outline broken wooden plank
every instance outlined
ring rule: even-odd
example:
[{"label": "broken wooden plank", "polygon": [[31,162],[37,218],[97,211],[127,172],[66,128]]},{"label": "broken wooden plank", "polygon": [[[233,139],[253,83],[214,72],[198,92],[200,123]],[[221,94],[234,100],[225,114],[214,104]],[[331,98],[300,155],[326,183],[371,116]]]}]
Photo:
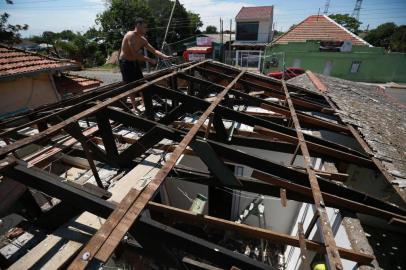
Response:
[{"label": "broken wooden plank", "polygon": [[[28,269],[37,268],[49,270],[59,269],[75,256],[80,249],[102,225],[104,219],[88,212],[85,212],[80,215],[48,235],[48,237],[27,253],[10,267],[11,270]],[[129,189],[135,187],[139,182],[134,179],[142,179],[145,175],[152,176],[159,170],[159,166],[151,167],[161,159],[161,154],[151,154],[145,160],[135,167],[117,182],[113,187],[109,189],[112,195],[108,201],[118,203],[124,198]],[[47,260],[43,260],[46,256]]]}]

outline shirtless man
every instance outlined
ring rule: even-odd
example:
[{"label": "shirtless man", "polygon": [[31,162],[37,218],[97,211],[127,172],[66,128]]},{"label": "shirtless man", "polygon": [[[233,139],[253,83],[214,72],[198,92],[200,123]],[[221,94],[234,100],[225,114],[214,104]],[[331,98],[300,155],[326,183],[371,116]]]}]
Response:
[{"label": "shirtless man", "polygon": [[[119,57],[119,64],[122,75],[123,80],[126,84],[143,78],[143,76],[139,61],[147,62],[154,65],[158,62],[153,59],[146,56],[139,51],[145,47],[149,51],[158,57],[165,59],[170,57],[152,47],[144,36],[148,30],[146,22],[141,18],[137,18],[135,22],[135,26],[134,30],[126,33],[122,41],[121,50]],[[136,109],[135,96],[131,94],[130,99],[134,110]]]}]

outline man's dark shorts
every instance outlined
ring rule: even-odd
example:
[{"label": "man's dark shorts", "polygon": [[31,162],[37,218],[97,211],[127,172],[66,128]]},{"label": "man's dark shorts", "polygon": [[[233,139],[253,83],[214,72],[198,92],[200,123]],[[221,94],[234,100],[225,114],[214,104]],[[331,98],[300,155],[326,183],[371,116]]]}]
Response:
[{"label": "man's dark shorts", "polygon": [[126,83],[132,82],[143,78],[143,76],[142,71],[138,62],[137,61],[119,60],[120,71],[121,71],[123,81]]}]

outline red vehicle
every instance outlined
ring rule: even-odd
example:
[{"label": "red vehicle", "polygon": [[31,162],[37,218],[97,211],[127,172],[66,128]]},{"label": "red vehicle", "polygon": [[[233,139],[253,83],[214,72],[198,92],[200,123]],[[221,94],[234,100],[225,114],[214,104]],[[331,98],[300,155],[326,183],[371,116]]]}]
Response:
[{"label": "red vehicle", "polygon": [[289,67],[284,70],[286,71],[282,71],[272,72],[268,73],[267,76],[279,79],[282,79],[282,76],[285,80],[293,78],[306,72],[305,71],[303,68]]}]

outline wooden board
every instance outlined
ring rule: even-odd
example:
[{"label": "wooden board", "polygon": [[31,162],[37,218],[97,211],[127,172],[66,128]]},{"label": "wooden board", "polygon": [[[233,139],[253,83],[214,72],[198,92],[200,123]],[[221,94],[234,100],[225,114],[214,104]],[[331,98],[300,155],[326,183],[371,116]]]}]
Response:
[{"label": "wooden board", "polygon": [[[54,270],[60,268],[78,252],[79,250],[104,223],[103,219],[85,211],[84,213],[57,229],[28,253],[10,267],[9,269],[15,270],[26,269],[45,269]],[[128,192],[132,188],[138,184],[138,180],[147,174],[152,175],[159,171],[159,167],[153,167],[161,158],[161,154],[150,154],[144,161],[129,172],[122,178],[109,190],[113,194],[109,201],[116,202],[120,202]]]}]

